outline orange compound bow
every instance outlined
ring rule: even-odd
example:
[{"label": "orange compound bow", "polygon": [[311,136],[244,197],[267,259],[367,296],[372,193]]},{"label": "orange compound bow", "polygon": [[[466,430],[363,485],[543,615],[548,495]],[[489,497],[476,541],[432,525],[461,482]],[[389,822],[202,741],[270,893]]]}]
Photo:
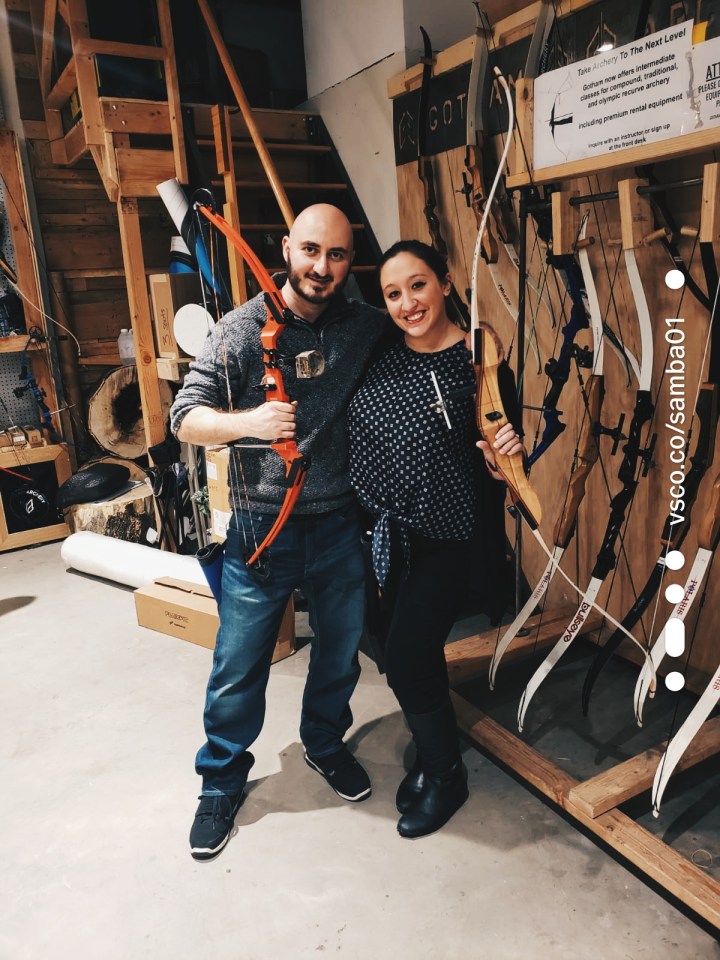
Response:
[{"label": "orange compound bow", "polygon": [[[207,203],[196,201],[196,207],[228,240],[238,251],[247,263],[263,291],[267,315],[260,337],[263,353],[264,376],[261,384],[267,399],[288,403],[292,402],[285,385],[280,365],[278,342],[288,321],[293,315],[285,303],[270,274],[249,245],[232,226]],[[310,463],[310,458],[301,453],[295,440],[275,440],[269,445],[281,457],[285,464],[287,491],[279,513],[267,534],[248,559],[246,565],[256,569],[263,554],[273,543],[291,514],[300,495]]]}]

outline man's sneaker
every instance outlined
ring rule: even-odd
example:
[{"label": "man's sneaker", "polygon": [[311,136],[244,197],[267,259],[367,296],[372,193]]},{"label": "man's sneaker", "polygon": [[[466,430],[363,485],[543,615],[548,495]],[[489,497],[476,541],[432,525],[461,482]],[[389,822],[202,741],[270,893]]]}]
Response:
[{"label": "man's sneaker", "polygon": [[201,796],[190,835],[191,854],[194,859],[202,861],[210,860],[217,856],[229,840],[235,816],[246,795],[241,794]]},{"label": "man's sneaker", "polygon": [[305,759],[307,764],[323,776],[338,796],[348,801],[359,802],[370,796],[371,792],[371,784],[367,773],[346,747],[343,745],[339,750],[329,755],[318,758],[312,757],[306,752]]}]

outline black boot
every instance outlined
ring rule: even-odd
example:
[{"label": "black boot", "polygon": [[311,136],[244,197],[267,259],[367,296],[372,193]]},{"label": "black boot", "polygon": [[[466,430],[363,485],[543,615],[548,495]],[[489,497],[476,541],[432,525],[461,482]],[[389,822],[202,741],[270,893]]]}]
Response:
[{"label": "black boot", "polygon": [[420,754],[416,750],[416,757],[412,767],[401,782],[398,788],[396,796],[396,805],[398,812],[403,813],[407,811],[413,802],[419,795],[422,789],[424,781],[424,776]]},{"label": "black boot", "polygon": [[449,700],[444,706],[426,714],[405,714],[422,759],[423,782],[419,793],[399,821],[397,827],[401,836],[409,838],[421,837],[440,829],[464,803],[469,796],[466,779],[466,772],[461,760],[454,711]]}]

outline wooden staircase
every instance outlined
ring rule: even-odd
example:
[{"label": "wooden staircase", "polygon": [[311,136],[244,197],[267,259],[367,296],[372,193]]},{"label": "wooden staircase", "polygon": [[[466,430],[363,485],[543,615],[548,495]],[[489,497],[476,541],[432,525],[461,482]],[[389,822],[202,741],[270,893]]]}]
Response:
[{"label": "wooden staircase", "polygon": [[[86,0],[28,0],[49,151],[57,168],[84,170],[90,157],[100,176],[110,212],[118,225],[122,262],[107,268],[107,276],[124,276],[135,343],[147,446],[163,440],[166,424],[161,412],[156,359],[146,274],[167,271],[171,236],[176,232],[157,194],[156,184],[173,177],[194,187],[210,185],[228,220],[237,228],[270,270],[282,270],[281,241],[288,228],[242,114],[233,106],[184,105],[180,104],[169,0],[157,0],[158,45],[124,43],[90,37]],[[345,212],[353,225],[356,253],[352,272],[363,295],[371,302],[378,302],[374,273],[379,248],[321,118],[307,111],[255,110],[251,116],[267,145],[294,214],[313,202],[332,202]],[[99,81],[103,60],[116,57],[156,63],[161,67],[166,96],[163,101],[103,96]],[[254,280],[232,251],[229,260],[233,298],[239,304],[255,292]],[[79,262],[70,273],[100,281],[103,267],[86,268]],[[165,224],[165,242],[155,229],[159,219]],[[147,237],[142,227],[153,221],[153,232]],[[104,331],[111,349],[113,334]],[[55,205],[52,216],[62,215]],[[128,322],[118,321],[117,331]],[[92,215],[100,215],[96,203]]]}]

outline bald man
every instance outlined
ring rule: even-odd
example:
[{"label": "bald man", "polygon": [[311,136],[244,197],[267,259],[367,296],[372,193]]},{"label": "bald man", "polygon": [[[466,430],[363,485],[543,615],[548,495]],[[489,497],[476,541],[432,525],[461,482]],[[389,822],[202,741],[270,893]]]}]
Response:
[{"label": "bald man", "polygon": [[[232,448],[229,474],[233,509],[225,546],[220,622],[204,711],[206,741],[196,756],[196,771],[202,778],[202,791],[190,835],[191,855],[198,860],[213,860],[228,841],[254,759],[249,749],[262,729],[270,664],[284,610],[296,586],[304,588],[314,633],[300,719],[300,733],[307,763],[345,800],[359,802],[371,794],[370,778],[342,741],[353,720],[349,702],[360,674],[357,653],[363,627],[364,581],[358,521],[347,473],[346,410],[385,326],[381,312],[342,293],[353,259],[352,227],[343,213],[332,205],[317,204],[302,211],[282,244],[287,273],[274,278],[292,315],[279,340],[283,375],[292,404],[265,398],[261,385],[264,372],[260,334],[267,315],[262,294],[222,318],[189,372],[171,410],[171,428],[180,440],[201,445],[293,439],[311,462],[300,497],[288,521],[262,559],[262,570],[248,568],[247,560],[262,541],[278,515],[287,491],[284,462],[265,444],[253,450]],[[313,379],[296,378],[294,358],[308,350],[322,353],[325,370]]]}]

